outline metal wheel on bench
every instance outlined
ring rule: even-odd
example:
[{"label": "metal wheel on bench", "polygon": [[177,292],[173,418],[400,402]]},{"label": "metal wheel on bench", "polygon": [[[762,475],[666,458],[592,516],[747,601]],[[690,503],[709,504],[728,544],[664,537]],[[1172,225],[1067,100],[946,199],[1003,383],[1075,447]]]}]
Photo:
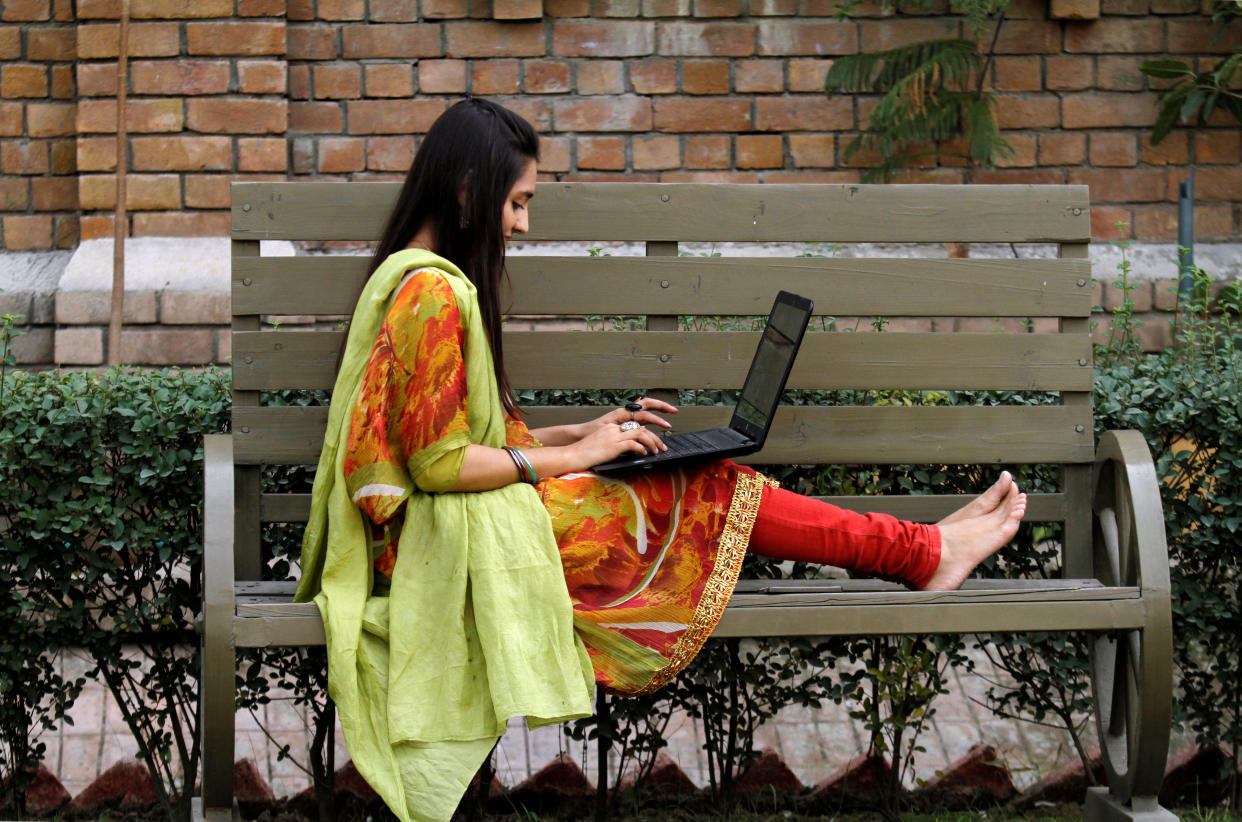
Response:
[{"label": "metal wheel on bench", "polygon": [[[1168,606],[1148,608],[1145,628],[1100,634],[1093,640],[1091,669],[1101,750],[1111,793],[1124,804],[1136,795],[1147,794],[1163,780],[1171,717],[1171,616]],[[1097,451],[1093,519],[1095,532],[1093,561],[1096,578],[1108,586],[1141,587],[1144,600],[1169,600],[1168,556],[1158,483],[1145,440],[1135,431],[1109,431],[1102,436]]]}]

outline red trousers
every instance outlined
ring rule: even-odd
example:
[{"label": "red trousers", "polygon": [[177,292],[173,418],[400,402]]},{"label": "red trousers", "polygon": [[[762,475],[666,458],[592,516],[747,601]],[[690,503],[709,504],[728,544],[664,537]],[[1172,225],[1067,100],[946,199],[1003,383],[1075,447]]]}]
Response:
[{"label": "red trousers", "polygon": [[916,588],[925,587],[940,564],[940,530],[935,526],[899,520],[887,514],[859,514],[786,490],[765,486],[750,539],[750,551],[770,558],[824,564],[898,579]]}]

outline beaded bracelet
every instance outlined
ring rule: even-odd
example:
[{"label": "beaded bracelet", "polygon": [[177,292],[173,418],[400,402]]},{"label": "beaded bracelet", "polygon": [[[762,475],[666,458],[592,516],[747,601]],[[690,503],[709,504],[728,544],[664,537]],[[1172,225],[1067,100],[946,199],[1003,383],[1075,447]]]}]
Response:
[{"label": "beaded bracelet", "polygon": [[509,446],[502,447],[507,451],[513,460],[518,470],[519,480],[534,485],[539,481],[538,477],[531,464],[522,451],[516,448]]}]

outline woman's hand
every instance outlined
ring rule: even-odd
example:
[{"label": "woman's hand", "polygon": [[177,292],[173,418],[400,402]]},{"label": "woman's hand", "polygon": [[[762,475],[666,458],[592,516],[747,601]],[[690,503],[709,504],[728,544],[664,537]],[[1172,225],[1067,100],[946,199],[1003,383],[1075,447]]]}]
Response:
[{"label": "woman's hand", "polygon": [[[565,447],[566,451],[572,452],[576,470],[585,470],[595,465],[609,461],[630,451],[640,455],[657,453],[667,450],[667,447],[655,433],[641,426],[629,429],[623,428],[620,422],[611,422],[601,423],[598,419],[593,431],[574,444]],[[624,421],[628,421],[628,411],[626,417]]]},{"label": "woman's hand", "polygon": [[665,402],[651,398],[644,397],[637,399],[634,404],[642,405],[641,410],[631,411],[624,407],[614,409],[595,419],[581,424],[556,426],[532,430],[533,435],[546,446],[564,446],[573,445],[600,430],[609,426],[619,425],[632,420],[640,425],[656,425],[668,429],[672,427],[660,414],[677,414],[677,408]]}]

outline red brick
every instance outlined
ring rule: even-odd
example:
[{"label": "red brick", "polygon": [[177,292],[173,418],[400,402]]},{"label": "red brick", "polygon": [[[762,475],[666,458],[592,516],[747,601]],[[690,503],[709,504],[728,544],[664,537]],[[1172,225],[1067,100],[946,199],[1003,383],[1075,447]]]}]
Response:
[{"label": "red brick", "polygon": [[[506,23],[471,21],[445,23],[445,34],[447,45],[445,52],[448,56],[463,58],[531,57],[544,55],[546,51],[545,44],[545,32],[541,23]],[[437,32],[437,48],[439,41]]]},{"label": "red brick", "polygon": [[763,20],[758,25],[759,55],[801,55],[818,56],[852,54],[857,53],[859,37],[856,24],[842,21],[826,22],[807,22],[800,20]]},{"label": "red brick", "polygon": [[853,107],[851,99],[847,97],[797,96],[776,98],[758,98],[755,102],[755,129],[767,131],[826,131],[854,128]]},{"label": "red brick", "polygon": [[[997,94],[997,122],[1000,129],[1052,128],[1060,125],[1059,100],[1053,95],[1023,95]],[[1067,101],[1076,97],[1077,95],[1068,97]]]},{"label": "red brick", "polygon": [[120,358],[122,362],[147,365],[204,365],[212,363],[214,351],[211,331],[207,329],[172,329],[162,328],[149,330],[128,328],[121,332]]},{"label": "red brick", "polygon": [[237,68],[240,92],[252,94],[284,94],[287,89],[287,63],[283,61],[268,61],[250,60],[252,61],[237,61]]},{"label": "red brick", "polygon": [[0,212],[13,212],[24,211],[28,208],[30,199],[29,195],[30,181],[26,179],[7,177],[0,177]]},{"label": "red brick", "polygon": [[1100,15],[1100,0],[1052,0],[1049,4],[1049,16],[1054,19],[1077,20],[1091,20],[1098,19]]},{"label": "red brick", "polygon": [[1214,168],[1208,173],[1196,175],[1195,192],[1198,201],[1235,202],[1238,198],[1238,193],[1242,191],[1242,168],[1235,167],[1231,168]]},{"label": "red brick", "polygon": [[832,64],[832,60],[802,59],[789,60],[788,83],[790,92],[815,92],[822,93],[825,88],[826,75]]},{"label": "red brick", "polygon": [[[286,0],[238,0],[237,13],[239,17],[274,17],[287,16],[288,10]],[[287,19],[294,19],[288,16]]]},{"label": "red brick", "polygon": [[1151,165],[1186,165],[1189,161],[1188,136],[1185,131],[1173,131],[1156,146],[1152,146],[1148,135],[1144,135],[1140,141],[1142,162]]},{"label": "red brick", "polygon": [[1062,172],[1053,170],[1023,169],[998,169],[992,170],[978,169],[973,172],[973,182],[979,184],[1001,184],[1005,185],[1018,184],[1049,185],[1060,185],[1065,183],[1065,176]]},{"label": "red brick", "polygon": [[289,104],[284,100],[259,100],[244,98],[205,98],[188,100],[187,126],[192,130],[207,133],[241,133],[246,134],[283,133],[287,128]]},{"label": "red brick", "polygon": [[97,137],[91,138],[81,137],[76,140],[76,166],[79,171],[113,171],[116,166],[116,141],[114,137]]},{"label": "red brick", "polygon": [[8,141],[0,145],[0,169],[4,174],[23,175],[46,174],[49,168],[47,141]]},{"label": "red brick", "polygon": [[78,20],[95,19],[119,19],[120,13],[121,0],[77,0],[76,9]]},{"label": "red brick", "polygon": [[1111,18],[1087,22],[1072,21],[1065,23],[1064,36],[1064,51],[1071,53],[1099,54],[1104,53],[1160,53],[1164,51],[1164,22],[1157,19],[1127,20]]},{"label": "red brick", "polygon": [[1040,58],[1032,56],[999,56],[994,59],[993,67],[994,87],[1000,91],[1039,91],[1042,87]]},{"label": "red brick", "polygon": [[76,88],[73,76],[73,65],[56,65],[51,68],[52,82],[52,97],[56,99],[70,99],[76,96]]},{"label": "red brick", "polygon": [[649,22],[629,21],[593,21],[555,22],[553,28],[553,53],[559,56],[578,57],[637,57],[653,54],[655,47],[655,25]]},{"label": "red brick", "polygon": [[45,177],[32,179],[32,203],[35,211],[75,211],[78,207],[78,177]]},{"label": "red brick", "polygon": [[295,64],[288,67],[289,76],[288,81],[290,98],[296,100],[305,100],[310,98],[310,66],[306,64]]},{"label": "red brick", "polygon": [[[176,98],[158,99],[131,99],[127,101],[126,120],[128,131],[139,133],[180,131],[183,127],[184,119],[183,111],[184,101]],[[77,130],[82,133],[116,132],[116,104],[114,100],[80,100],[77,105]]]},{"label": "red brick", "polygon": [[75,8],[72,0],[54,0],[53,7],[53,19],[57,22],[71,23],[75,22]]},{"label": "red brick", "polygon": [[1086,155],[1086,137],[1083,133],[1058,131],[1038,135],[1039,165],[1080,165],[1084,163]]},{"label": "red brick", "polygon": [[729,72],[730,66],[729,61],[696,61],[682,62],[682,91],[688,94],[706,95],[711,94],[722,95],[730,92]]},{"label": "red brick", "polygon": [[[15,60],[20,58],[22,54],[22,31],[21,27],[12,26],[0,28],[0,60]],[[72,52],[76,57],[76,35],[69,29],[72,38],[71,43]]]},{"label": "red brick", "polygon": [[541,60],[524,61],[523,71],[524,89],[527,93],[539,94],[550,93],[564,93],[570,91],[570,68],[567,63]]},{"label": "red brick", "polygon": [[668,94],[675,93],[677,89],[677,63],[673,61],[660,61],[631,62],[630,67],[630,78],[634,91],[639,94]]},{"label": "red brick", "polygon": [[537,133],[545,133],[552,130],[553,114],[550,103],[542,98],[528,97],[515,97],[506,101],[505,105],[512,111],[525,119],[533,126]]},{"label": "red brick", "polygon": [[750,7],[751,14],[755,16],[792,16],[797,14],[797,0],[752,0]]},{"label": "red brick", "polygon": [[[467,86],[467,60],[423,60],[418,63],[418,85],[420,92],[425,94],[442,93],[458,94],[465,93]],[[368,82],[368,96],[410,96],[393,94],[378,95],[370,92],[370,85]]]},{"label": "red brick", "polygon": [[1063,102],[1062,124],[1065,129],[1101,127],[1145,127],[1154,125],[1157,109],[1155,97],[1146,94],[1102,93],[1085,93],[1067,96]]},{"label": "red brick", "polygon": [[1237,131],[1199,131],[1194,134],[1196,157],[1196,162],[1202,164],[1238,164],[1240,157],[1240,148],[1242,148],[1242,138]]},{"label": "red brick", "polygon": [[784,90],[784,66],[781,60],[745,60],[735,62],[734,67],[736,91],[740,93],[765,93],[780,92]]},{"label": "red brick", "polygon": [[410,24],[368,25],[345,25],[342,30],[343,44],[342,54],[347,59],[388,58],[401,58],[405,59],[443,56],[439,24]]},{"label": "red brick", "polygon": [[1144,87],[1144,76],[1139,70],[1140,63],[1144,62],[1145,58],[1112,56],[1099,56],[1098,61],[1098,78],[1097,87],[1102,90],[1115,91],[1141,91]]},{"label": "red brick", "polygon": [[[367,65],[365,72],[365,97],[396,97],[401,98],[413,96],[414,90],[413,73],[410,66],[404,63]],[[425,77],[424,71],[428,61],[422,61],[420,65],[420,78]]]},{"label": "red brick", "polygon": [[1069,90],[1076,91],[1092,87],[1094,82],[1094,72],[1093,59],[1089,57],[1065,56],[1051,56],[1045,58],[1046,86],[1049,90]]},{"label": "red brick", "polygon": [[[180,178],[176,175],[155,175],[131,174],[127,177],[125,202],[130,210],[147,210],[176,209],[181,207],[181,197]],[[87,210],[112,210],[116,205],[117,179],[112,175],[84,175],[78,178],[81,209]]]},{"label": "red brick", "polygon": [[293,102],[289,103],[289,117],[288,128],[290,132],[307,133],[340,133],[344,127],[344,115],[339,104],[323,102],[310,102],[306,103]]},{"label": "red brick", "polygon": [[728,57],[749,56],[755,53],[755,27],[748,23],[712,23],[670,22],[661,24],[658,31],[658,53],[673,56]]},{"label": "red brick", "polygon": [[736,139],[736,164],[738,169],[783,168],[785,164],[783,142],[781,135],[739,135]]},{"label": "red brick", "polygon": [[240,138],[238,142],[238,170],[245,172],[284,172],[287,168],[287,145],[284,138]]},{"label": "red brick", "polygon": [[361,171],[366,167],[365,140],[360,138],[340,137],[326,137],[318,140],[318,171],[322,173],[343,173]]},{"label": "red brick", "polygon": [[235,178],[230,175],[216,175],[197,174],[186,176],[184,183],[184,203],[186,208],[228,208],[230,204],[230,182]]},{"label": "red brick", "polygon": [[131,15],[134,19],[175,19],[221,17],[232,16],[234,9],[232,0],[132,0]]},{"label": "red brick", "polygon": [[322,20],[361,20],[365,17],[366,0],[318,0],[316,8],[316,16]]},{"label": "red brick", "polygon": [[696,183],[741,183],[750,184],[759,182],[759,176],[756,172],[704,171],[687,171],[685,172],[667,172],[661,175],[661,182]]},{"label": "red brick", "polygon": [[789,134],[789,150],[795,167],[800,168],[812,167],[819,168],[831,168],[835,166],[835,137],[831,134]]},{"label": "red brick", "polygon": [[[37,29],[32,28],[27,30],[27,59],[31,61],[66,62],[75,60],[77,56],[76,32],[71,28]],[[21,54],[12,54],[8,59],[17,59]],[[18,29],[5,29],[11,31],[16,34]]]},{"label": "red brick", "polygon": [[679,168],[681,165],[680,138],[673,136],[634,136],[632,143],[633,164],[634,170],[662,170]]},{"label": "red brick", "polygon": [[[168,22],[164,23],[132,23],[129,28],[129,46],[128,53],[130,57],[153,57],[176,56],[180,53],[179,23]],[[77,59],[117,58],[118,54],[119,25],[115,24],[89,24],[77,26]]]},{"label": "red brick", "polygon": [[[651,104],[646,99],[625,95],[612,98],[576,99],[556,100],[553,104],[554,119],[557,131],[583,131],[587,132],[612,131],[642,132],[651,130],[653,122]],[[657,101],[657,109],[663,101]]]},{"label": "red brick", "polygon": [[95,239],[114,236],[114,218],[110,215],[88,215],[81,218],[81,239]]},{"label": "red brick", "polygon": [[544,0],[544,17],[559,18],[590,17],[590,0]]},{"label": "red brick", "polygon": [[[116,63],[79,63],[75,65],[78,94],[83,97],[102,96],[116,96],[117,68]],[[136,67],[137,63],[129,64]],[[131,72],[131,78],[135,75]]]},{"label": "red brick", "polygon": [[641,8],[642,16],[651,18],[666,17],[687,17],[691,15],[692,5],[691,0],[642,0]]},{"label": "red brick", "polygon": [[[1133,220],[1132,211],[1129,207],[1111,206],[1103,206],[1095,203],[1091,208],[1090,216],[1091,220],[1091,235],[1094,241],[1122,239],[1130,239],[1133,235]],[[1122,224],[1121,228],[1117,227]]]},{"label": "red brick", "polygon": [[49,19],[51,12],[49,0],[7,0],[3,4],[3,10],[0,14],[0,19],[7,21],[43,21]]},{"label": "red brick", "polygon": [[[215,61],[182,59],[174,61],[136,61],[130,64],[131,86],[135,94],[193,95],[227,93],[230,81],[230,64],[226,61]],[[115,94],[115,64],[105,64],[110,70],[105,93]],[[83,83],[83,76],[93,64],[78,64],[79,82]]]},{"label": "red brick", "polygon": [[422,13],[424,18],[433,20],[438,19],[461,18],[470,16],[470,0],[422,0]]},{"label": "red brick", "polygon": [[1010,144],[1014,152],[1011,157],[997,156],[996,165],[1002,168],[1024,168],[1036,165],[1036,137],[1030,134],[1018,133],[1006,133],[1002,135]]},{"label": "red brick", "polygon": [[1211,53],[1224,54],[1242,46],[1242,28],[1236,25],[1227,27],[1223,35],[1213,42],[1219,26],[1206,20],[1194,20],[1190,21],[1168,21],[1168,51],[1173,54],[1196,54]]},{"label": "red brick", "polygon": [[[605,18],[637,17],[640,10],[640,0],[594,0],[594,16]],[[537,17],[542,15],[533,13],[532,17]],[[526,0],[533,4],[537,0]],[[517,2],[520,0],[509,0],[509,2]]]},{"label": "red brick", "polygon": [[519,63],[515,60],[492,60],[483,62],[477,61],[473,65],[473,70],[471,79],[473,93],[480,95],[516,94],[519,90]]},{"label": "red brick", "polygon": [[742,0],[693,0],[692,7],[694,17],[706,18],[737,17],[743,14],[743,5]]},{"label": "red brick", "polygon": [[1167,199],[1167,185],[1164,171],[1157,169],[1136,169],[1121,173],[1109,170],[1074,169],[1069,171],[1068,180],[1071,185],[1085,184],[1091,187],[1091,201],[1109,203],[1142,202],[1163,201]]},{"label": "red brick", "polygon": [[104,362],[104,329],[100,327],[81,327],[79,328],[59,328],[54,331],[54,362],[59,365],[98,365]]},{"label": "red brick", "polygon": [[47,67],[39,65],[8,64],[0,72],[0,95],[6,98],[43,98],[48,96],[49,87]]},{"label": "red brick", "polygon": [[291,60],[330,60],[338,57],[337,28],[319,27],[295,26],[287,30],[287,57]]},{"label": "red brick", "polygon": [[414,140],[412,136],[397,136],[395,137],[371,137],[366,140],[366,166],[369,171],[407,171],[411,166],[415,151]]},{"label": "red brick", "polygon": [[[1139,207],[1135,209],[1134,222],[1134,234],[1139,240],[1161,242],[1176,241],[1178,234],[1178,206],[1173,203]],[[1200,236],[1198,221],[1196,219],[1196,236]]]},{"label": "red brick", "polygon": [[584,170],[624,170],[626,166],[625,151],[625,140],[621,137],[579,137],[577,141],[578,157],[578,168]]},{"label": "red brick", "polygon": [[52,227],[52,217],[48,215],[31,215],[29,216],[7,216],[3,218],[4,247],[9,250],[26,250],[49,249],[53,246]]},{"label": "red brick", "polygon": [[570,170],[571,164],[570,160],[571,150],[570,138],[564,137],[542,137],[540,143],[540,151],[539,166],[540,172],[566,172]]},{"label": "red brick", "polygon": [[134,214],[132,236],[228,236],[231,225],[231,216],[228,211],[183,211],[179,212],[155,212]]},{"label": "red brick", "polygon": [[[1001,24],[1000,33],[996,40],[996,54],[1057,54],[1061,52],[1062,23],[1052,20],[1019,20],[1007,19]],[[996,27],[993,23],[985,29],[981,42],[986,43],[990,42]]]},{"label": "red brick", "polygon": [[1236,236],[1234,225],[1232,203],[1217,205],[1201,205],[1196,209],[1195,222],[1196,236],[1201,239],[1215,241],[1234,240]]},{"label": "red brick", "polygon": [[312,67],[313,96],[318,99],[356,99],[362,96],[361,66],[347,62],[346,64],[320,64]]},{"label": "red brick", "polygon": [[347,107],[348,133],[357,135],[378,134],[405,134],[426,132],[447,106],[443,100],[392,100],[370,101],[348,101]]},{"label": "red brick", "polygon": [[370,0],[368,18],[372,22],[417,22],[419,17],[417,0]]},{"label": "red brick", "polygon": [[743,132],[751,130],[750,101],[728,98],[665,98],[654,101],[654,125],[656,130],[667,132]]},{"label": "red brick", "polygon": [[1129,133],[1097,132],[1090,136],[1090,165],[1100,167],[1131,167],[1136,165],[1138,161],[1137,136]]},{"label": "red brick", "polygon": [[710,136],[691,136],[686,139],[685,166],[689,169],[724,169],[729,167],[731,163],[730,152],[730,139],[725,136],[712,135]]},{"label": "red brick", "polygon": [[923,20],[895,19],[893,20],[864,20],[859,23],[860,50],[864,52],[873,52],[930,40],[960,37],[960,24],[955,20]]},{"label": "red brick", "polygon": [[286,51],[286,28],[283,22],[231,22],[194,22],[186,24],[186,36],[190,55],[284,55]]}]

